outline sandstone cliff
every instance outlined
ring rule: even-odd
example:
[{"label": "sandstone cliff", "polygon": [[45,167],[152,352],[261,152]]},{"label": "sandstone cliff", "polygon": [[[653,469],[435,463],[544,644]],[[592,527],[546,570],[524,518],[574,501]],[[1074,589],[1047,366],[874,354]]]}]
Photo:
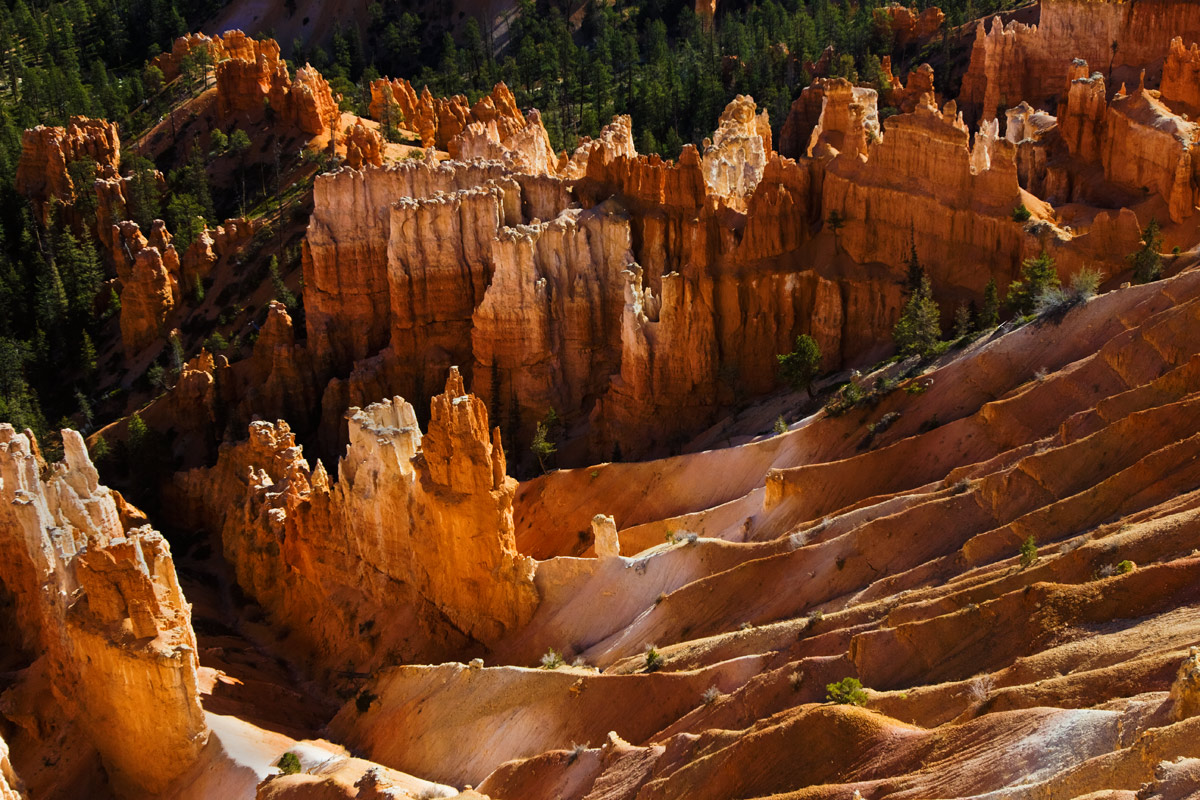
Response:
[{"label": "sandstone cliff", "polygon": [[80,436],[70,429],[63,430],[64,460],[40,473],[33,440],[6,425],[0,426],[0,476],[5,503],[0,578],[16,602],[16,624],[25,647],[40,658],[31,669],[46,671],[58,708],[43,708],[38,713],[78,724],[103,760],[114,787],[125,797],[159,793],[191,766],[204,743],[207,730],[198,699],[196,646],[188,606],[180,591],[168,545],[161,535],[146,526],[127,530],[122,527],[119,498],[100,484]]},{"label": "sandstone cliff", "polygon": [[176,482],[197,518],[221,534],[222,545],[243,589],[257,600],[324,674],[368,670],[399,661],[436,658],[490,644],[526,623],[538,600],[532,581],[534,563],[516,552],[511,506],[516,483],[506,476],[498,429],[488,429],[484,403],[466,392],[456,369],[451,371],[444,393],[433,398],[428,434],[421,435],[412,406],[398,398],[349,412],[350,446],[338,464],[338,480],[332,482],[320,462],[310,469],[286,424],[251,423],[249,442],[224,448],[216,467],[181,474]]}]

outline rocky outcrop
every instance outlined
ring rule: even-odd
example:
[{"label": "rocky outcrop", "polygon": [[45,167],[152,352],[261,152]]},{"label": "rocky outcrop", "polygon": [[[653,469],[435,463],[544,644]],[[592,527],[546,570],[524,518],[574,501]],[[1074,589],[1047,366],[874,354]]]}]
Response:
[{"label": "rocky outcrop", "polygon": [[[1085,164],[1100,164],[1107,180],[1135,194],[1139,191],[1158,194],[1167,203],[1170,220],[1177,222],[1193,215],[1196,201],[1196,165],[1191,157],[1198,130],[1195,124],[1177,115],[1165,105],[1159,95],[1140,86],[1130,94],[1123,89],[1110,102],[1106,100],[1105,79],[1098,73],[1088,74],[1088,65],[1077,58],[1068,72],[1069,87],[1067,95],[1059,110],[1058,122],[1062,140],[1070,154]],[[1049,197],[1060,193],[1048,190]]]},{"label": "rocky outcrop", "polygon": [[116,123],[79,116],[74,116],[65,128],[39,126],[26,130],[22,137],[22,147],[15,178],[15,186],[18,191],[33,201],[36,213],[43,222],[48,220],[48,201],[53,198],[68,204],[74,203],[77,191],[92,191],[92,187],[75,187],[70,172],[70,166],[77,161],[88,160],[95,162],[98,175],[110,177],[115,175],[120,163],[120,140]]},{"label": "rocky outcrop", "polygon": [[121,242],[118,252],[117,271],[124,285],[121,294],[120,327],[122,340],[127,360],[132,360],[162,336],[172,311],[181,298],[179,281],[181,273],[180,259],[163,222],[158,219],[151,230],[149,240],[142,235],[137,224],[130,221],[122,222],[114,231],[114,238]]},{"label": "rocky outcrop", "polygon": [[868,143],[878,139],[880,134],[877,93],[872,89],[854,86],[843,78],[819,79],[803,90],[800,97],[794,101],[780,136],[780,153],[794,158],[837,154],[862,155],[866,153]]},{"label": "rocky outcrop", "polygon": [[491,281],[469,320],[477,390],[508,439],[526,442],[549,409],[583,409],[590,399],[605,393],[610,377],[617,369],[618,353],[612,344],[619,340],[624,288],[623,272],[633,261],[628,216],[621,207],[611,202],[586,211],[568,210],[551,221],[498,230],[487,257],[494,268]]},{"label": "rocky outcrop", "polygon": [[1171,687],[1170,696],[1173,706],[1174,719],[1181,720],[1200,715],[1200,648],[1192,647],[1188,656],[1180,666],[1177,677]]},{"label": "rocky outcrop", "polygon": [[[166,539],[148,527],[123,529],[119,496],[100,484],[79,434],[63,429],[64,460],[40,472],[33,440],[4,424],[0,428],[0,474],[5,522],[0,528],[0,580],[16,602],[16,619],[25,648],[40,657],[32,669],[45,669],[62,717],[80,726],[102,758],[115,789],[126,797],[158,794],[192,765],[208,733],[199,702],[196,647],[188,605],[182,597]],[[47,708],[40,712],[51,718],[57,710]]]},{"label": "rocky outcrop", "polygon": [[1171,42],[1163,68],[1161,86],[1162,98],[1171,108],[1194,115],[1200,112],[1200,45],[1193,43],[1185,47],[1182,37],[1175,37]]},{"label": "rocky outcrop", "polygon": [[752,98],[741,94],[728,104],[718,120],[718,126],[711,141],[705,145],[701,161],[702,168],[709,193],[717,195],[731,208],[744,212],[746,200],[759,183],[765,163],[772,152],[770,125],[765,111],[756,116],[756,107]]},{"label": "rocky outcrop", "polygon": [[498,141],[503,142],[528,124],[526,118],[518,111],[514,96],[504,83],[497,84],[490,95],[485,95],[472,106],[462,94],[446,98],[435,98],[426,87],[418,94],[406,79],[389,80],[384,78],[372,82],[370,86],[371,98],[368,115],[373,119],[382,121],[387,117],[418,135],[423,146],[446,150],[452,141],[474,123],[479,123],[486,127],[491,121],[496,124]]},{"label": "rocky outcrop", "polygon": [[584,136],[579,146],[568,158],[561,161],[558,170],[561,176],[568,179],[578,179],[586,174],[592,154],[596,152],[598,159],[597,168],[605,167],[615,158],[635,159],[638,155],[633,141],[631,116],[619,115],[602,128],[599,136],[595,140]]},{"label": "rocky outcrop", "polygon": [[1088,75],[1087,63],[1077,59],[1068,70],[1068,93],[1059,108],[1058,122],[1063,140],[1069,152],[1083,160],[1093,162],[1100,160],[1107,113],[1107,100],[1105,80],[1099,72]]},{"label": "rocky outcrop", "polygon": [[255,220],[232,218],[212,229],[206,226],[183,254],[180,263],[180,285],[186,291],[195,285],[196,280],[208,278],[218,261],[231,256],[252,239],[257,226]]},{"label": "rocky outcrop", "polygon": [[932,105],[919,105],[914,113],[889,118],[880,144],[871,149],[868,160],[838,157],[827,166],[822,204],[827,213],[838,210],[846,222],[838,237],[840,246],[858,263],[881,262],[898,267],[914,245],[935,286],[965,297],[979,295],[990,276],[1002,284],[1016,274],[1024,247],[1024,231],[1011,220],[1011,210],[1021,202],[1013,144],[999,137],[995,122],[976,133],[973,140],[951,102],[942,112]]},{"label": "rocky outcrop", "polygon": [[518,127],[504,119],[491,118],[486,122],[472,122],[459,134],[448,142],[447,148],[452,158],[468,161],[477,160],[502,162],[508,170],[529,175],[554,175],[558,166],[558,160],[552,149],[539,112],[535,108],[526,115],[525,125]]},{"label": "rocky outcrop", "polygon": [[874,23],[878,27],[885,27],[890,30],[895,48],[903,48],[914,42],[924,41],[935,35],[945,21],[945,14],[935,6],[927,7],[918,14],[915,10],[897,3],[873,10]]},{"label": "rocky outcrop", "polygon": [[366,165],[382,166],[383,162],[382,150],[384,143],[382,136],[375,130],[357,122],[346,129],[343,137],[346,153],[346,166],[353,168],[360,168]]},{"label": "rocky outcrop", "polygon": [[239,30],[228,30],[224,34],[211,36],[201,33],[189,33],[176,39],[169,52],[160,54],[151,60],[151,64],[161,70],[167,82],[179,77],[182,63],[189,58],[208,67],[214,67],[217,62],[232,58],[250,61],[254,61],[262,51],[261,42]]},{"label": "rocky outcrop", "polygon": [[[438,248],[457,259],[458,242],[438,237],[438,233],[449,234],[448,221],[431,228],[422,223],[409,231],[422,239],[414,242],[392,235],[393,204],[402,199],[408,204],[401,214],[414,220],[427,213],[416,202],[428,198],[438,208],[461,208],[461,203],[451,204],[439,201],[440,194],[474,188],[503,175],[502,165],[491,163],[429,165],[408,161],[382,168],[368,168],[362,171],[346,169],[318,176],[314,189],[314,210],[309,223],[303,255],[308,346],[316,368],[329,373],[347,375],[354,362],[373,355],[388,344],[393,328],[389,314],[394,303],[402,304],[404,299],[391,297],[389,280],[391,247],[420,255],[422,248]],[[456,305],[471,301],[452,292],[444,296]],[[424,272],[427,266],[421,261],[414,268]],[[472,233],[478,242],[485,232]]]},{"label": "rocky outcrop", "polygon": [[246,116],[259,117],[268,108],[285,124],[295,127],[301,133],[312,137],[335,135],[341,115],[328,83],[311,65],[298,69],[293,79],[289,74],[287,64],[281,59],[278,43],[271,39],[251,40],[236,30],[225,34],[225,52],[229,57],[217,61],[215,71],[217,96],[216,107],[219,120],[224,124]]},{"label": "rocky outcrop", "polygon": [[249,442],[224,449],[216,467],[183,474],[176,480],[191,509],[212,529],[221,531],[223,548],[241,586],[281,625],[288,625],[294,642],[326,673],[373,669],[401,661],[439,658],[490,644],[526,623],[538,600],[532,581],[534,562],[516,553],[511,505],[516,483],[507,477],[498,429],[489,429],[484,403],[465,391],[457,370],[451,370],[444,393],[433,398],[428,433],[422,437],[412,405],[398,398],[349,412],[350,446],[338,465],[338,480],[333,483],[320,463],[310,469],[286,424],[251,423]]},{"label": "rocky outcrop", "polygon": [[1167,203],[1171,221],[1180,222],[1194,213],[1196,200],[1197,165],[1192,156],[1200,127],[1176,115],[1149,92],[1140,87],[1128,95],[1118,94],[1108,106],[1102,158],[1106,177],[1112,182],[1135,191],[1139,190],[1157,193]]}]

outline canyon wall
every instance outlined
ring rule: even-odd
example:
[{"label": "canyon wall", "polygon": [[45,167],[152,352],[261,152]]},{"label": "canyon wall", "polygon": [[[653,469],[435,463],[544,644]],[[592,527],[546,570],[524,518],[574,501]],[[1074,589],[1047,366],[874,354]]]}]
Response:
[{"label": "canyon wall", "polygon": [[451,369],[445,392],[432,398],[429,431],[422,437],[413,407],[399,397],[348,412],[350,445],[338,463],[337,481],[333,483],[320,462],[310,468],[286,423],[252,422],[249,441],[223,447],[217,466],[177,475],[177,489],[189,517],[221,535],[222,546],[242,588],[260,604],[314,668],[328,675],[370,671],[388,663],[444,658],[488,645],[525,624],[539,600],[532,582],[534,562],[517,554],[511,511],[516,482],[507,476],[499,429],[489,429],[486,406],[466,391],[458,371]]},{"label": "canyon wall", "polygon": [[34,439],[0,424],[0,491],[4,501],[0,516],[0,580],[13,597],[22,647],[38,658],[31,670],[43,670],[58,707],[42,707],[37,714],[78,725],[101,756],[113,786],[123,796],[138,797],[159,793],[192,765],[208,735],[199,700],[196,643],[190,620],[190,607],[182,597],[167,541],[149,527],[126,528],[122,520],[123,500],[100,483],[79,434],[63,429],[64,460],[48,467],[41,464]]},{"label": "canyon wall", "polygon": [[917,105],[914,113],[889,117],[881,142],[870,149],[867,160],[838,158],[827,165],[822,202],[827,212],[839,211],[845,224],[838,236],[839,246],[858,263],[880,262],[896,266],[913,246],[939,292],[966,297],[980,295],[989,278],[996,277],[1000,283],[1015,275],[1024,250],[1025,232],[1011,217],[1012,209],[1022,202],[1016,172],[1015,146],[997,136],[994,124],[974,134],[974,145],[952,102],[941,112],[932,104]]},{"label": "canyon wall", "polygon": [[1038,107],[1056,102],[1066,89],[1060,77],[1072,59],[1080,57],[1108,76],[1123,66],[1136,80],[1136,71],[1156,64],[1166,55],[1172,39],[1179,36],[1186,45],[1200,41],[1200,5],[1170,0],[1144,0],[1135,3],[1118,0],[1042,0],[1039,24],[1026,25],[1013,21],[1005,25],[995,16],[989,24],[980,19],[968,71],[963,79],[960,103],[977,108],[985,120],[1024,100]]}]

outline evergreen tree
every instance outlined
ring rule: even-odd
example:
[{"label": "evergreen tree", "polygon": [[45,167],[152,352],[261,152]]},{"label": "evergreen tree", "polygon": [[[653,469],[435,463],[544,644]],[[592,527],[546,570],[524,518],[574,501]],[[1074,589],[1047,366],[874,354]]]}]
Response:
[{"label": "evergreen tree", "polygon": [[777,356],[781,378],[796,391],[804,390],[812,397],[812,382],[820,370],[821,354],[819,346],[811,336],[803,334],[796,338],[794,350],[790,353]]},{"label": "evergreen tree", "polygon": [[1133,276],[1136,283],[1148,283],[1159,279],[1162,275],[1163,261],[1160,254],[1163,238],[1161,234],[1161,227],[1156,218],[1152,218],[1142,233],[1142,247],[1128,257],[1133,269]]},{"label": "evergreen tree", "polygon": [[924,276],[918,288],[909,298],[905,305],[900,318],[893,330],[893,339],[902,358],[917,354],[923,358],[933,354],[940,337],[940,312],[936,303],[932,298],[932,289],[928,277]]},{"label": "evergreen tree", "polygon": [[998,291],[996,281],[992,277],[985,288],[982,306],[976,318],[975,329],[981,331],[988,330],[997,326],[999,322],[999,308]]},{"label": "evergreen tree", "polygon": [[1010,284],[1006,303],[1015,312],[1023,316],[1027,316],[1033,313],[1039,297],[1046,291],[1058,288],[1060,284],[1053,258],[1044,252],[1039,257],[1023,261],[1020,279]]}]

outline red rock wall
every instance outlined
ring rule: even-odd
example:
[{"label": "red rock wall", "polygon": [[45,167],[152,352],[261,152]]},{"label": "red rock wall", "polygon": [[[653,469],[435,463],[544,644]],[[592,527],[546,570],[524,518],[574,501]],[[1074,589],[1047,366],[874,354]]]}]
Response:
[{"label": "red rock wall", "polygon": [[1136,3],[1119,0],[1042,0],[1040,21],[1035,27],[1014,23],[1002,27],[998,17],[987,24],[980,20],[968,71],[963,80],[960,102],[978,108],[985,120],[1023,100],[1040,107],[1062,95],[1065,89],[1060,77],[1073,58],[1083,59],[1108,77],[1111,68],[1128,67],[1133,71],[1152,66],[1166,55],[1172,39],[1180,35],[1186,45],[1200,40],[1200,5],[1184,0],[1142,0]]}]

